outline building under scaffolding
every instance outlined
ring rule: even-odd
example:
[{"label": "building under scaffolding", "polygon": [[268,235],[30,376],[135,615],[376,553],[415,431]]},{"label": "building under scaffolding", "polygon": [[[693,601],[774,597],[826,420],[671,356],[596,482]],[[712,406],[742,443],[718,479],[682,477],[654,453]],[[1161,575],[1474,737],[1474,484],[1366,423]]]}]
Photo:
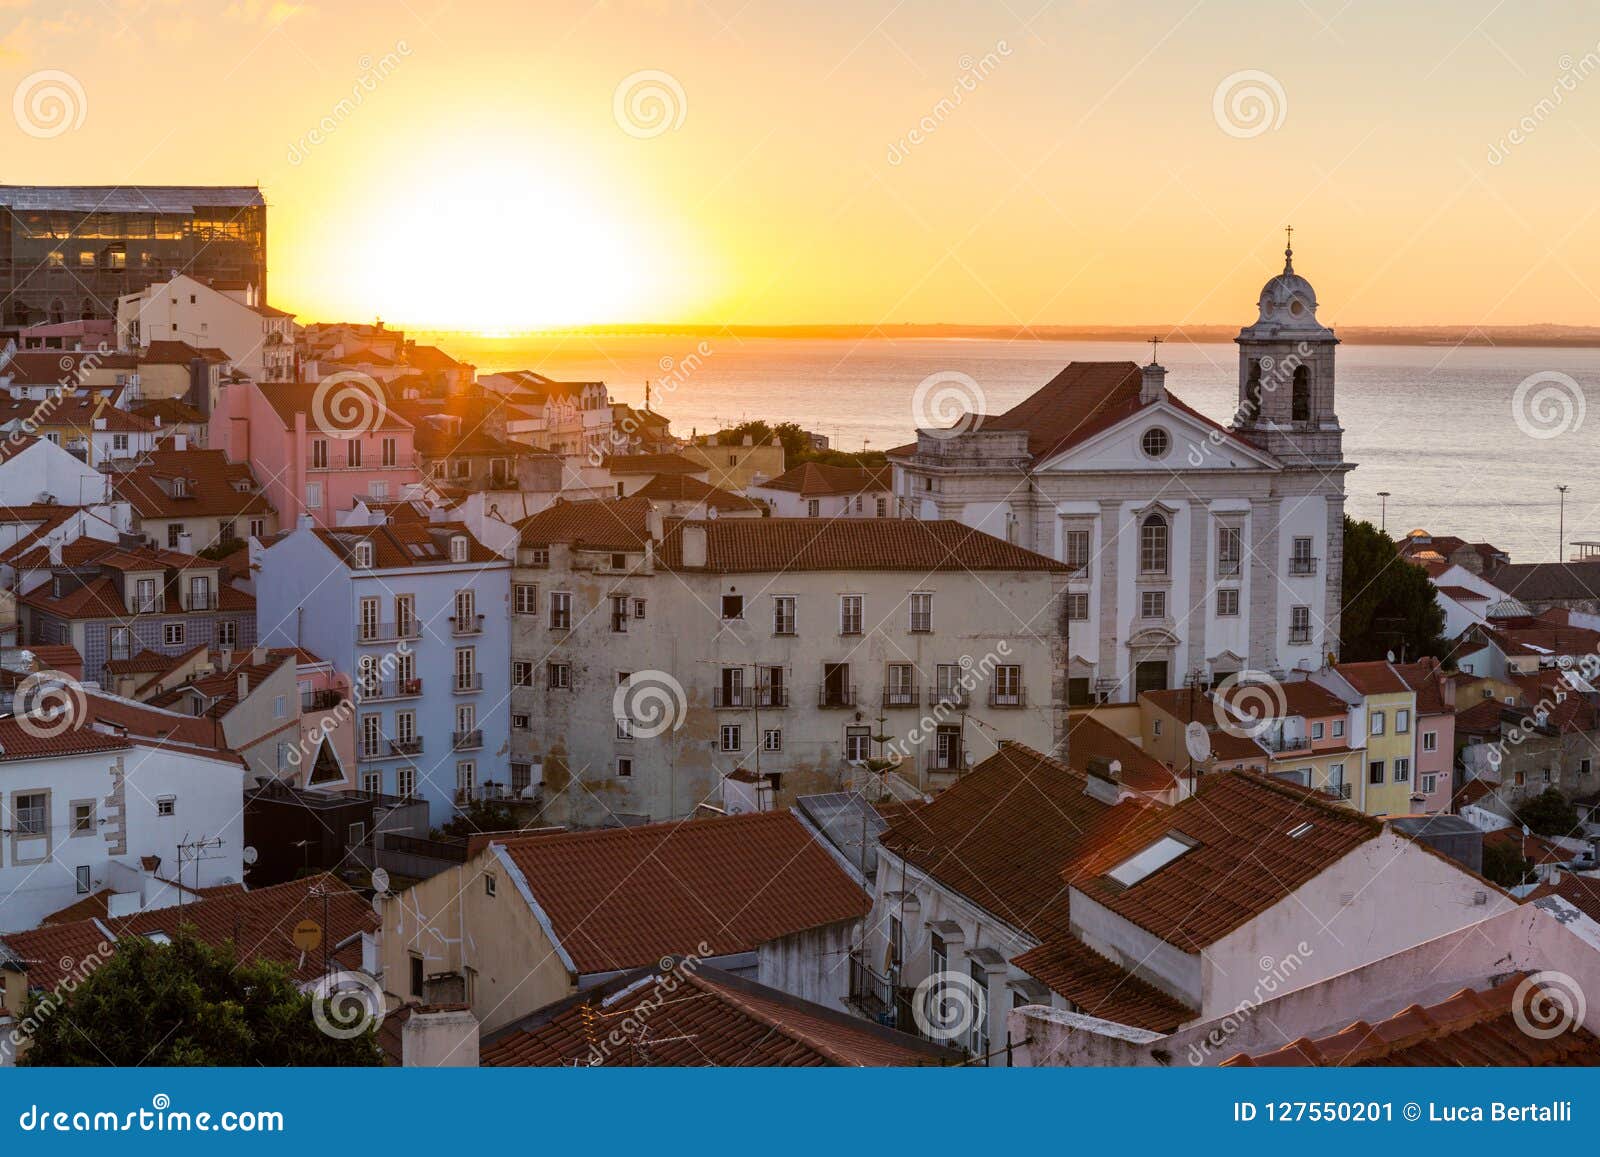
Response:
[{"label": "building under scaffolding", "polygon": [[118,297],[139,292],[150,283],[167,279],[174,271],[217,282],[245,283],[259,287],[266,301],[266,204],[258,187],[98,186],[0,186],[0,327],[11,331],[25,326],[83,319],[115,319]]}]

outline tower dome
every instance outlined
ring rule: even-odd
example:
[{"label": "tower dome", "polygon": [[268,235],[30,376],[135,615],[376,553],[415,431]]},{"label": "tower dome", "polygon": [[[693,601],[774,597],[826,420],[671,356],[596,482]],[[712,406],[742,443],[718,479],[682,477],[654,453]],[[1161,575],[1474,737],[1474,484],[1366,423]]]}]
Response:
[{"label": "tower dome", "polygon": [[1292,233],[1284,252],[1285,262],[1283,271],[1265,283],[1258,298],[1259,315],[1257,321],[1242,332],[1241,336],[1267,338],[1283,335],[1316,336],[1333,336],[1316,318],[1317,302],[1315,291],[1310,282],[1293,270]]}]

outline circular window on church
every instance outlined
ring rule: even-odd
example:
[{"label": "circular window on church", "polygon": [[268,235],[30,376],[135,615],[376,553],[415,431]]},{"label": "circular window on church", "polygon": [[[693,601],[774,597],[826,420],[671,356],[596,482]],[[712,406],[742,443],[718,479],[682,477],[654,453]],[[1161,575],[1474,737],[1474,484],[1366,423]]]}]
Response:
[{"label": "circular window on church", "polygon": [[1156,427],[1148,430],[1142,435],[1141,448],[1146,455],[1154,459],[1160,459],[1166,456],[1170,447],[1170,439],[1168,433],[1162,428]]},{"label": "circular window on church", "polygon": [[1298,316],[1303,313],[1305,307],[1300,299],[1296,298],[1291,301],[1290,308],[1291,314]]}]

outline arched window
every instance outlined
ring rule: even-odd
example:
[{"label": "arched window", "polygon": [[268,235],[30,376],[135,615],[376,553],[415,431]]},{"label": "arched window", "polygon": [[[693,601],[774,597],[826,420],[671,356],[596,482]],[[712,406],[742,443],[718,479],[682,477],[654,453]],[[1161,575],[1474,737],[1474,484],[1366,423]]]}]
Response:
[{"label": "arched window", "polygon": [[58,324],[65,321],[65,306],[61,299],[53,299],[49,307],[49,322],[52,324]]},{"label": "arched window", "polygon": [[1292,420],[1298,422],[1306,422],[1311,420],[1311,399],[1309,367],[1300,364],[1294,371],[1292,389]]},{"label": "arched window", "polygon": [[1254,358],[1249,361],[1248,377],[1241,406],[1241,419],[1243,424],[1251,424],[1259,418],[1262,404],[1261,361]]},{"label": "arched window", "polygon": [[91,298],[86,297],[82,299],[80,306],[80,320],[93,320],[95,316],[94,309],[94,303]]},{"label": "arched window", "polygon": [[1152,513],[1144,519],[1141,525],[1140,547],[1141,573],[1159,575],[1168,574],[1169,550],[1169,530],[1167,522],[1160,514]]}]

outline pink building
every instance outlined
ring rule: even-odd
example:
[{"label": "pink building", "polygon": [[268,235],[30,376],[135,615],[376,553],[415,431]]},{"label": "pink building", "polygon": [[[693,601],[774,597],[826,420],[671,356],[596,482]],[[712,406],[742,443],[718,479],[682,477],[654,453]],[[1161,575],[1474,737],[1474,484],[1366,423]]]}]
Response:
[{"label": "pink building", "polygon": [[412,426],[388,408],[381,395],[350,381],[332,384],[235,382],[224,385],[209,421],[209,446],[223,449],[231,462],[247,461],[279,514],[280,526],[294,526],[300,514],[309,514],[317,526],[337,526],[339,512],[349,510],[358,499],[392,500],[402,496],[406,486],[422,481],[414,451]]},{"label": "pink building", "polygon": [[1455,682],[1441,675],[1438,659],[1426,658],[1413,663],[1394,665],[1394,670],[1415,693],[1417,720],[1415,733],[1413,813],[1448,812],[1451,798],[1455,748]]}]

